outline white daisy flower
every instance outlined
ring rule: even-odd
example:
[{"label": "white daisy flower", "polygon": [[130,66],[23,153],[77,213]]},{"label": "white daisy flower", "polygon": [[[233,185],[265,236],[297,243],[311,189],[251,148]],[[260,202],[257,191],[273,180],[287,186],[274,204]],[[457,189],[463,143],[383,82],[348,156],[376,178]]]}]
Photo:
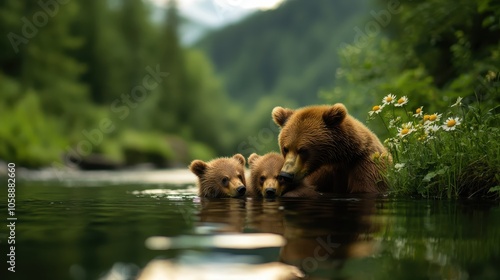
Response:
[{"label": "white daisy flower", "polygon": [[424,117],[424,121],[426,120],[426,116],[428,116],[427,119],[430,123],[432,123],[440,121],[440,120],[442,116],[442,114],[435,113],[430,115],[425,115]]},{"label": "white daisy flower", "polygon": [[451,117],[447,119],[442,126],[442,128],[446,131],[451,131],[456,129],[456,125],[457,126],[461,124],[461,119],[459,118],[451,118]]},{"label": "white daisy flower", "polygon": [[382,101],[384,105],[386,105],[391,104],[395,102],[396,96],[392,94],[389,94],[383,98]]},{"label": "white daisy flower", "polygon": [[396,104],[394,106],[398,107],[402,107],[404,105],[408,103],[408,98],[405,96],[401,97],[401,98],[397,100]]},{"label": "white daisy flower", "polygon": [[409,122],[407,123],[402,125],[402,128],[398,128],[398,135],[401,139],[402,138],[410,134],[416,130],[413,126],[411,122]]},{"label": "white daisy flower", "polygon": [[375,105],[377,106],[373,106],[372,111],[369,111],[369,115],[372,116],[374,114],[379,114],[382,110],[384,106],[385,105]]},{"label": "white daisy flower", "polygon": [[420,107],[415,110],[415,114],[413,114],[414,117],[418,117],[422,116],[423,112],[423,106]]}]

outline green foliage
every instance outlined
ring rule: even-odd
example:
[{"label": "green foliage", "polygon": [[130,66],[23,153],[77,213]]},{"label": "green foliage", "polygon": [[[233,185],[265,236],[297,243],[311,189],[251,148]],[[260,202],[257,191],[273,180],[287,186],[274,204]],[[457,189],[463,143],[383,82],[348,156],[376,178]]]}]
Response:
[{"label": "green foliage", "polygon": [[[428,197],[453,198],[460,197],[483,197],[488,196],[498,198],[498,190],[494,188],[500,184],[498,175],[500,171],[500,151],[495,139],[499,139],[500,135],[500,119],[497,114],[498,107],[486,111],[478,102],[467,106],[462,104],[462,98],[458,99],[448,112],[428,114],[424,107],[418,107],[414,114],[409,108],[407,97],[398,98],[388,94],[384,99],[382,104],[375,107],[369,112],[372,118],[379,118],[387,129],[390,136],[385,142],[392,156],[392,164],[390,164],[386,175],[392,194],[406,194]],[[399,116],[396,111],[402,112]]]},{"label": "green foliage", "polygon": [[[489,73],[498,74],[500,62],[500,28],[498,24],[500,17],[499,6],[491,1],[479,2],[468,0],[458,2],[449,0],[444,1],[402,2],[401,12],[392,15],[386,27],[379,26],[384,33],[366,36],[364,43],[355,42],[340,49],[341,67],[337,69],[335,86],[333,90],[321,93],[323,98],[329,102],[337,101],[346,103],[354,115],[361,116],[364,109],[371,104],[375,104],[375,98],[383,91],[407,96],[430,111],[443,110],[450,102],[458,97],[473,97],[477,95],[482,102],[492,107],[500,103],[498,92],[498,81],[495,85],[487,80]],[[385,7],[385,0],[380,6]]]},{"label": "green foliage", "polygon": [[208,161],[213,159],[217,156],[216,155],[215,151],[211,147],[199,142],[191,142],[189,145],[190,149],[189,152],[189,156],[190,160],[199,159],[204,161]]},{"label": "green foliage", "polygon": [[17,164],[21,166],[32,167],[37,167],[46,163],[59,160],[62,149],[68,144],[61,134],[61,123],[55,119],[44,115],[38,95],[32,91],[28,91],[23,97],[13,104],[6,106],[0,103],[0,119],[4,120],[0,128],[0,158],[11,159],[15,159]]},{"label": "green foliage", "polygon": [[[69,54],[81,46],[82,40],[70,32],[71,23],[78,10],[78,3],[72,2],[60,6],[57,16],[43,15],[47,17],[46,24],[34,24],[34,14],[41,9],[38,2],[24,1],[10,1],[3,4],[3,13],[15,15],[16,20],[11,19],[12,15],[7,16],[1,24],[1,28],[22,39],[14,40],[6,36],[7,42],[2,41],[2,55],[0,59],[0,79],[6,83],[2,85],[2,94],[0,101],[4,121],[2,126],[3,142],[7,144],[0,157],[28,167],[39,167],[60,160],[64,150],[81,129],[92,124],[93,119],[86,85],[78,80],[86,67]],[[25,21],[18,21],[21,17]]]}]

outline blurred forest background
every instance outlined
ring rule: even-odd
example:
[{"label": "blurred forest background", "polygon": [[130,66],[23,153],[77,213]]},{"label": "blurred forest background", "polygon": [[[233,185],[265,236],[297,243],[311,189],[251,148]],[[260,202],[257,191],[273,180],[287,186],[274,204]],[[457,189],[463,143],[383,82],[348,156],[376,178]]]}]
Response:
[{"label": "blurred forest background", "polygon": [[[208,159],[240,152],[247,156],[253,152],[262,153],[277,149],[277,129],[271,122],[271,110],[276,105],[294,107],[323,103],[344,102],[353,115],[364,121],[368,112],[385,94],[407,95],[415,106],[423,106],[428,113],[446,108],[460,95],[466,103],[479,100],[486,106],[493,107],[500,104],[499,79],[500,57],[500,2],[492,0],[367,1],[287,0],[275,9],[255,13],[236,23],[208,33],[191,45],[181,43],[181,28],[189,20],[180,16],[173,0],[162,10],[151,2],[143,0],[93,0],[51,1],[5,0],[0,2],[0,160],[31,168],[73,166],[85,168],[115,168],[150,163],[156,167],[185,166],[193,158]],[[382,139],[386,135],[377,127],[372,127]]]}]

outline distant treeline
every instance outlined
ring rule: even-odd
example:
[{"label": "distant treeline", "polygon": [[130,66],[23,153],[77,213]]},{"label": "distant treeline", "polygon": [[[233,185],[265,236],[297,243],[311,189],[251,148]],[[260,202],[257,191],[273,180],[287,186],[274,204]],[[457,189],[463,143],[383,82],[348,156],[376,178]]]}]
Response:
[{"label": "distant treeline", "polygon": [[175,1],[170,1],[162,21],[153,21],[153,7],[148,1],[136,0],[117,1],[87,0],[64,1],[60,0],[37,1],[15,0],[0,3],[0,119],[0,160],[13,161],[22,166],[33,167],[52,165],[91,164],[113,167],[149,162],[159,166],[185,165],[192,158],[208,158],[232,152],[242,113],[230,103],[219,80],[214,75],[211,64],[201,52],[181,47],[177,31],[181,20],[178,15]]}]

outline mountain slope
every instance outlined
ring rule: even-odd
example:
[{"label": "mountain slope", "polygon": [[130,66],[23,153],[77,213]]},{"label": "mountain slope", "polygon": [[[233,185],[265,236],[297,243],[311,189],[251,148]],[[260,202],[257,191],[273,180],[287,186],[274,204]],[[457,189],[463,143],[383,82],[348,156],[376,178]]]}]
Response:
[{"label": "mountain slope", "polygon": [[277,9],[258,13],[239,23],[211,33],[200,41],[197,46],[205,50],[212,59],[219,74],[224,78],[227,91],[234,100],[243,102],[246,106],[252,108],[263,96],[270,96],[278,99],[295,101],[299,105],[318,103],[318,90],[332,88],[336,69],[339,64],[337,49],[341,43],[351,43],[354,36],[353,28],[369,13],[369,6],[366,0],[346,1],[317,0],[313,1],[299,0],[289,0]]}]

